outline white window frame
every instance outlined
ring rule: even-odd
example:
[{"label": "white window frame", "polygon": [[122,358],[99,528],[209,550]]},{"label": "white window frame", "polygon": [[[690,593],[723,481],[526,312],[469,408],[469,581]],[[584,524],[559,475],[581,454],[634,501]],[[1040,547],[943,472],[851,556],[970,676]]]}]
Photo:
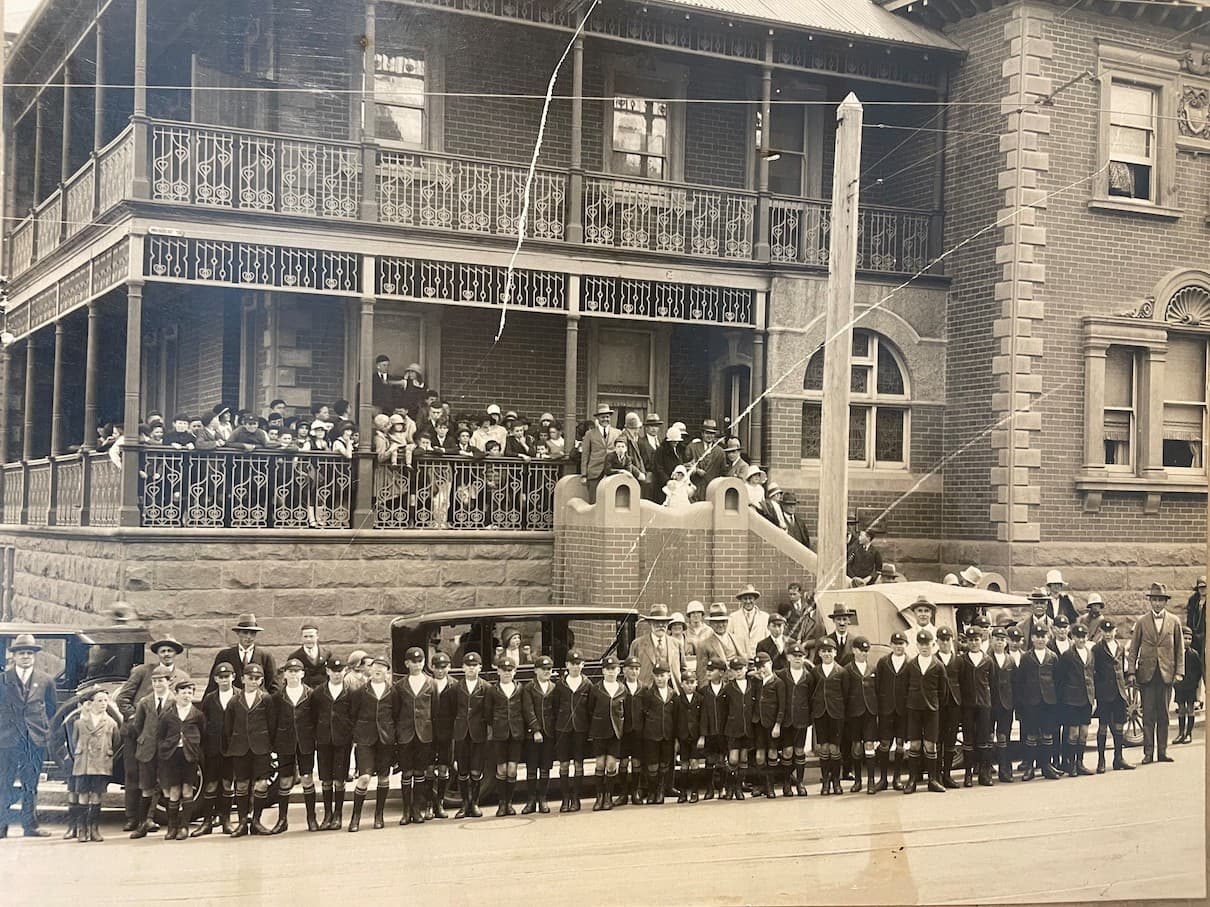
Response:
[{"label": "white window frame", "polygon": [[[422,141],[420,145],[388,139],[378,134],[375,120],[375,141],[384,148],[417,151],[441,152],[444,148],[444,110],[445,70],[443,49],[436,42],[428,41],[421,44],[405,43],[388,49],[383,40],[382,28],[378,29],[374,54],[363,53],[364,64],[373,68],[367,75],[369,83],[373,86],[377,71],[376,57],[413,55],[423,60],[425,68],[424,83],[424,106],[422,114]],[[364,130],[366,117],[377,117],[377,107],[408,106],[384,101],[375,96],[365,98],[362,126]]]},{"label": "white window frame", "polygon": [[1203,350],[1203,397],[1202,401],[1171,400],[1164,398],[1161,405],[1163,409],[1160,415],[1161,427],[1161,448],[1164,439],[1166,420],[1165,416],[1168,405],[1197,407],[1201,409],[1201,459],[1202,465],[1190,467],[1163,466],[1165,471],[1175,476],[1207,477],[1206,457],[1208,426],[1210,419],[1210,334],[1169,330],[1169,346],[1174,338],[1186,339],[1191,337],[1201,343]]},{"label": "white window frame", "polygon": [[[614,97],[644,94],[650,98],[668,98],[666,146],[666,165],[664,177],[656,182],[679,183],[684,181],[684,156],[686,123],[684,102],[687,95],[688,69],[680,65],[664,63],[644,63],[633,58],[607,54],[604,59],[605,83],[604,119],[602,133],[602,171],[619,179],[641,181],[648,178],[616,173],[613,169],[614,139]],[[627,87],[625,91],[619,89],[618,82]]]},{"label": "white window frame", "polygon": [[1140,357],[1139,349],[1121,344],[1111,344],[1110,346],[1125,350],[1130,358],[1130,407],[1112,406],[1107,403],[1103,406],[1102,423],[1102,431],[1103,443],[1109,441],[1104,436],[1105,416],[1110,412],[1127,414],[1127,446],[1128,457],[1126,463],[1105,464],[1106,470],[1134,474],[1138,460],[1138,447],[1140,442],[1138,430]]}]

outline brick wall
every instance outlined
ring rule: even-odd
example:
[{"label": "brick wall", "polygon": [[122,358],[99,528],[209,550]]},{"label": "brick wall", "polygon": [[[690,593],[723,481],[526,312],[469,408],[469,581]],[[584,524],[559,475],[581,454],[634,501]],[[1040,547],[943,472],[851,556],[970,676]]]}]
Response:
[{"label": "brick wall", "polygon": [[205,419],[214,405],[221,402],[231,405],[237,401],[223,398],[223,371],[224,339],[221,327],[223,323],[223,302],[219,291],[197,288],[189,290],[187,299],[176,302],[163,315],[166,321],[176,324],[178,332],[177,400],[179,409],[192,415],[200,415]]},{"label": "brick wall", "polygon": [[739,188],[749,187],[750,171],[753,167],[748,152],[755,142],[751,104],[693,103],[693,99],[746,99],[759,98],[759,91],[750,67],[731,66],[718,61],[699,61],[691,70],[687,91],[684,175],[685,182]]}]

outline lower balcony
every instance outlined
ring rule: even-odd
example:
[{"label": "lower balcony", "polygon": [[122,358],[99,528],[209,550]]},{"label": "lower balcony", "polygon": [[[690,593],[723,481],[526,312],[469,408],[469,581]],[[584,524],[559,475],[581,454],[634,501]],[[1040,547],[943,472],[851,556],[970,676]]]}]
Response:
[{"label": "lower balcony", "polygon": [[119,464],[106,453],[83,453],[5,465],[0,473],[0,524],[37,527],[140,527],[149,529],[350,531],[373,530],[489,530],[547,532],[553,529],[555,483],[569,468],[566,461],[494,457],[466,460],[450,457],[419,458],[410,466],[377,463],[368,453],[353,459],[331,454],[290,451],[191,451],[168,447],[124,447]]}]

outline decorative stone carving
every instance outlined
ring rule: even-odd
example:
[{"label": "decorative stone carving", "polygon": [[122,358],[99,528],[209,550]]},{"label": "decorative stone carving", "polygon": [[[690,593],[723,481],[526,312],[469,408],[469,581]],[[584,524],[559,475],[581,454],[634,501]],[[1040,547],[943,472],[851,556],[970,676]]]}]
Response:
[{"label": "decorative stone carving", "polygon": [[1184,52],[1180,59],[1180,63],[1181,69],[1192,74],[1204,76],[1210,75],[1210,51],[1201,52],[1200,57],[1200,63],[1198,60],[1198,54],[1194,50],[1190,49]]},{"label": "decorative stone carving", "polygon": [[1183,90],[1178,100],[1177,116],[1179,129],[1182,135],[1204,140],[1210,140],[1210,88],[1187,86]]},{"label": "decorative stone carving", "polygon": [[1210,325],[1210,290],[1198,285],[1190,285],[1180,289],[1173,294],[1165,309],[1165,322],[1189,326]]},{"label": "decorative stone carving", "polygon": [[1120,313],[1122,317],[1141,319],[1150,319],[1154,317],[1155,305],[1155,296],[1146,296],[1138,305],[1135,309]]}]

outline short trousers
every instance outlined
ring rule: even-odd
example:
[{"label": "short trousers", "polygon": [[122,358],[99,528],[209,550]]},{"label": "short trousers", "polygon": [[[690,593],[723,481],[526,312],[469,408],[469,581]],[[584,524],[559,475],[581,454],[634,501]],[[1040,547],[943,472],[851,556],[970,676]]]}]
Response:
[{"label": "short trousers", "polygon": [[239,756],[231,756],[233,780],[244,781],[254,781],[267,779],[270,775],[272,770],[272,762],[270,754],[262,754],[249,753]]},{"label": "short trousers", "polygon": [[826,715],[815,717],[814,724],[815,729],[816,745],[830,745],[839,746],[842,740],[844,728],[844,719]]},{"label": "short trousers", "polygon": [[111,779],[109,775],[80,775],[72,777],[73,785],[77,795],[93,794],[100,795],[105,793]]},{"label": "short trousers", "polygon": [[197,779],[197,764],[187,762],[182,746],[177,748],[169,758],[158,760],[157,765],[158,784],[162,790],[187,784],[193,785]]},{"label": "short trousers", "polygon": [[909,708],[907,717],[906,740],[920,740],[935,744],[939,738],[941,713],[936,711]]},{"label": "short trousers", "polygon": [[315,763],[315,752],[297,753],[279,754],[279,777],[299,777],[305,775],[309,775],[313,772]]},{"label": "short trousers", "polygon": [[231,757],[218,754],[203,754],[203,760],[202,764],[203,774],[206,783],[229,782],[233,779],[233,769]]},{"label": "short trousers", "polygon": [[1087,704],[1081,705],[1071,705],[1065,704],[1061,707],[1062,719],[1062,723],[1068,727],[1083,726],[1091,723],[1092,711],[1092,706]]},{"label": "short trousers", "polygon": [[482,741],[475,742],[468,736],[455,743],[455,756],[458,774],[466,778],[473,772],[482,773],[484,769],[486,744]]},{"label": "short trousers", "polygon": [[415,737],[411,741],[397,744],[395,750],[395,761],[404,776],[424,774],[432,761],[432,742],[424,742]]},{"label": "short trousers", "polygon": [[879,741],[880,737],[878,716],[867,712],[859,716],[846,716],[845,723],[845,730],[850,742],[874,743]]},{"label": "short trousers", "polygon": [[878,735],[881,742],[888,743],[894,740],[902,740],[906,739],[907,723],[906,714],[886,713],[878,715]]},{"label": "short trousers", "polygon": [[622,748],[622,742],[619,738],[613,737],[607,738],[592,739],[593,750],[596,756],[607,756],[617,758],[621,758]]},{"label": "short trousers", "polygon": [[375,775],[384,780],[389,774],[395,755],[395,747],[388,743],[379,742],[372,744],[357,744],[354,749],[358,775]]},{"label": "short trousers", "polygon": [[1112,725],[1121,725],[1125,724],[1127,712],[1127,705],[1125,700],[1098,700],[1095,713],[1096,717]]},{"label": "short trousers", "polygon": [[497,765],[507,763],[517,763],[521,762],[525,742],[519,738],[510,738],[505,740],[494,740],[495,759]]},{"label": "short trousers", "polygon": [[643,764],[648,770],[662,766],[667,768],[673,764],[675,752],[675,740],[643,740]]},{"label": "short trousers", "polygon": [[146,796],[151,792],[159,789],[158,776],[158,760],[153,760],[148,762],[138,761],[137,765],[138,771],[138,787]]},{"label": "short trousers", "polygon": [[452,738],[444,735],[438,737],[435,735],[431,746],[432,750],[431,764],[439,766],[451,766],[453,763],[454,747]]},{"label": "short trousers", "polygon": [[535,742],[532,738],[525,743],[524,749],[525,763],[532,769],[542,769],[550,772],[554,761],[556,744],[552,736],[544,736],[541,743]]},{"label": "short trousers", "polygon": [[556,760],[560,762],[581,761],[585,759],[589,749],[587,732],[568,731],[557,735],[555,745]]},{"label": "short trousers", "polygon": [[809,731],[809,725],[805,726],[789,728],[783,727],[779,744],[783,749],[792,748],[801,750],[805,749],[807,736]]},{"label": "short trousers", "polygon": [[316,752],[318,773],[321,781],[346,782],[351,759],[351,744],[343,745],[319,745]]}]

